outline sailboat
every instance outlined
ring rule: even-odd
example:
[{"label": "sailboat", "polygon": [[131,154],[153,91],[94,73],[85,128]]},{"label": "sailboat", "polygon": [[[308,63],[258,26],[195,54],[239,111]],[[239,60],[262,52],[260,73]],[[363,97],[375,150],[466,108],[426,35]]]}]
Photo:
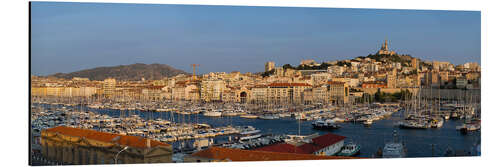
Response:
[{"label": "sailboat", "polygon": [[[438,91],[439,100],[438,98],[438,105],[435,110],[437,110],[437,111],[431,110],[431,115],[430,126],[433,128],[441,128],[443,126],[444,122],[444,118],[440,116],[443,114],[441,114],[440,101],[441,98],[440,93],[440,88]],[[433,111],[435,111],[433,112],[438,114],[432,114]]]},{"label": "sailboat", "polygon": [[[399,127],[401,128],[412,129],[425,129],[430,127],[430,126],[427,122],[424,117],[421,116],[421,112],[417,112],[420,108],[420,104],[417,104],[417,100],[417,96],[413,96],[413,101],[412,99],[413,108],[411,104],[410,107],[410,111],[412,107],[413,109],[413,113],[407,115],[405,119],[399,123]],[[418,101],[420,101],[420,90],[419,88],[418,98],[419,100]]]},{"label": "sailboat", "polygon": [[[463,114],[465,115],[465,119],[463,124],[456,127],[456,129],[462,132],[462,133],[466,133],[474,131],[480,130],[481,126],[481,121],[479,117],[477,119],[475,116],[476,112],[475,114],[474,108],[470,102],[465,101],[465,103],[463,107]],[[471,100],[469,101],[472,101],[472,96],[471,94]]]},{"label": "sailboat", "polygon": [[479,120],[465,120],[463,124],[456,127],[456,129],[462,132],[462,133],[466,133],[474,131],[480,130],[481,126],[481,121]]}]

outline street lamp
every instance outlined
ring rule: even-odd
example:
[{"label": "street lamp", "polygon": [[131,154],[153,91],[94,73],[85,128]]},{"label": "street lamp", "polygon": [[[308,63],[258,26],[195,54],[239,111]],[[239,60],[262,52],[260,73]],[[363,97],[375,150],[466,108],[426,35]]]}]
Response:
[{"label": "street lamp", "polygon": [[123,149],[118,152],[115,156],[115,164],[117,164],[117,159],[119,154],[129,148],[127,147],[129,146],[125,146]]}]

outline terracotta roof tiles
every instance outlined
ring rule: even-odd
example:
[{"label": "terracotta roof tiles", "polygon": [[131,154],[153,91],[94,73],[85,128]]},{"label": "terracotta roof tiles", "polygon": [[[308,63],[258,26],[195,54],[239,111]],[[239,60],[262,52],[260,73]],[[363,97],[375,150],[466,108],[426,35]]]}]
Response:
[{"label": "terracotta roof tiles", "polygon": [[333,81],[328,81],[327,83],[331,85],[335,85],[340,84],[342,85],[346,83],[345,82]]},{"label": "terracotta roof tiles", "polygon": [[279,87],[289,87],[304,86],[311,86],[310,84],[304,83],[272,83],[267,86],[276,87],[274,86]]},{"label": "terracotta roof tiles", "polygon": [[265,151],[247,150],[235,149],[216,147],[211,147],[209,148],[192,154],[193,157],[197,157],[218,160],[244,161],[261,161],[284,160],[309,160],[332,159],[358,159],[360,158],[352,157],[328,156],[320,156],[309,154],[297,154],[291,153],[271,152]]},{"label": "terracotta roof tiles", "polygon": [[254,149],[256,151],[266,151],[275,152],[288,153],[305,154],[310,154],[310,152],[308,152],[291,144],[283,143],[278,143],[280,144],[275,144]]},{"label": "terracotta roof tiles", "polygon": [[338,135],[333,134],[331,133],[327,133],[327,134],[320,136],[317,137],[312,139],[313,143],[314,143],[322,147],[326,147],[336,143],[340,141],[345,139],[346,137]]},{"label": "terracotta roof tiles", "polygon": [[[147,141],[146,139],[138,136],[128,136],[110,133],[105,132],[101,132],[93,130],[75,128],[62,126],[58,126],[53,128],[47,129],[45,131],[54,133],[58,133],[64,135],[78,137],[83,137],[89,139],[105,142],[111,143],[116,142],[117,144],[129,146],[139,148],[145,148],[148,146],[146,145]],[[150,147],[163,146],[171,146],[168,144],[164,143],[154,140],[150,140]]]},{"label": "terracotta roof tiles", "polygon": [[324,135],[316,137],[312,139],[312,143],[306,143],[299,146],[295,146],[290,144],[284,143],[270,145],[255,149],[256,150],[261,151],[282,152],[287,153],[308,154],[312,154],[317,151],[334,144],[345,139],[347,137],[337,135],[330,133]]}]

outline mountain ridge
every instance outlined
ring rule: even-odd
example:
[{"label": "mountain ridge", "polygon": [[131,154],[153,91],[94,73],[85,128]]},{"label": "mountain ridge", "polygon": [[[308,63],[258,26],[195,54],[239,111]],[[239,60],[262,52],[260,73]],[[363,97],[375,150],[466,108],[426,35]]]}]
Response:
[{"label": "mountain ridge", "polygon": [[76,77],[89,78],[89,80],[103,80],[107,78],[114,78],[118,80],[126,80],[135,81],[140,80],[143,78],[147,80],[156,80],[181,74],[190,74],[186,72],[178,69],[177,69],[165,64],[160,64],[156,63],[150,64],[138,63],[127,65],[108,66],[91,68],[68,73],[57,73],[46,76],[48,77],[52,77],[70,79]]}]

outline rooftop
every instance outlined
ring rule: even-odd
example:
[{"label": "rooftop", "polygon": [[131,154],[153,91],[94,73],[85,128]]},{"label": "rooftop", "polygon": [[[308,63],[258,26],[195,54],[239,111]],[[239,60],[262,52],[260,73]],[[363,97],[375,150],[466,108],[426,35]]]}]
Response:
[{"label": "rooftop", "polygon": [[[43,131],[57,133],[64,135],[76,137],[81,137],[98,141],[111,143],[115,143],[132,147],[139,148],[147,148],[147,138],[136,136],[129,136],[116,134],[85,129],[75,128],[63,126],[57,126],[59,127],[50,128]],[[154,140],[150,140],[150,147],[163,146],[171,146],[168,144],[164,143]]]},{"label": "rooftop", "polygon": [[311,86],[310,84],[304,83],[272,83],[267,86],[276,87],[288,87],[303,86]]},{"label": "rooftop", "polygon": [[344,85],[345,83],[346,82],[332,81],[328,81],[327,83],[331,85]]},{"label": "rooftop", "polygon": [[311,143],[306,143],[295,146],[295,145],[287,143],[282,143],[265,146],[254,150],[263,151],[279,152],[286,153],[309,154],[311,154],[317,151],[334,144],[345,139],[347,137],[337,135],[330,133],[324,135],[313,138]]},{"label": "rooftop", "polygon": [[216,147],[211,147],[209,148],[192,154],[193,157],[198,157],[219,160],[242,161],[261,161],[284,160],[309,160],[332,159],[358,159],[360,158],[352,157],[328,156],[320,156],[309,154],[301,154],[287,153],[273,152],[253,150],[247,150],[235,149]]}]

